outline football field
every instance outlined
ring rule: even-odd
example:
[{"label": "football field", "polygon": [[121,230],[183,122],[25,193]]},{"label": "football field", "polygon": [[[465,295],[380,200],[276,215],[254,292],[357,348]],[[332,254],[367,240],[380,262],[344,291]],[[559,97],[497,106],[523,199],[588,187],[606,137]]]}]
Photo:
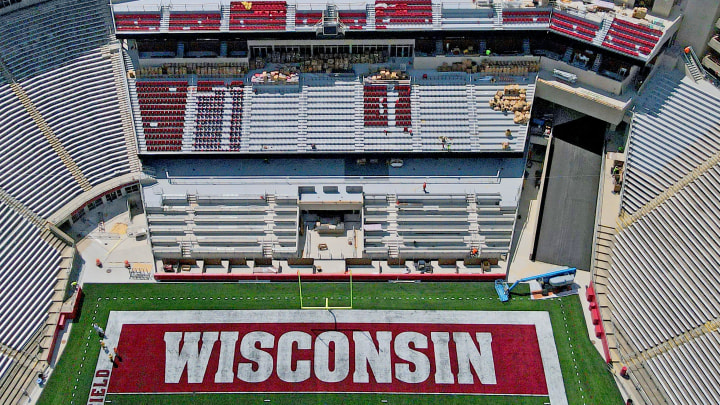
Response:
[{"label": "football field", "polygon": [[[532,302],[522,288],[506,304],[499,303],[492,283],[422,283],[353,283],[353,310],[301,310],[297,284],[282,283],[86,285],[82,310],[71,331],[68,344],[40,400],[39,404],[75,404],[98,403],[128,404],[333,403],[416,403],[546,404],[560,392],[568,404],[610,404],[623,402],[609,372],[588,338],[578,296]],[[331,306],[349,306],[349,283],[303,283],[303,306],[323,306],[327,297]],[[208,348],[204,364],[197,368],[197,353],[176,352],[181,338],[188,342],[192,336],[202,336],[200,358]],[[120,358],[110,364],[91,323],[107,326],[107,346],[119,348]],[[383,336],[395,343],[386,363],[375,358]],[[258,345],[271,348],[266,361],[250,352]],[[271,346],[245,340],[257,333],[272,339]],[[225,358],[227,342],[238,345],[242,354]],[[363,346],[357,339],[365,334],[377,343]],[[492,350],[483,350],[483,340],[492,339]],[[401,337],[411,336],[414,343],[400,345]],[[332,341],[332,350],[322,349],[326,338]],[[336,378],[343,364],[347,364],[345,373]],[[261,370],[269,370],[265,377],[257,378]],[[253,327],[264,332],[249,332]],[[290,342],[285,351],[282,342]]]}]

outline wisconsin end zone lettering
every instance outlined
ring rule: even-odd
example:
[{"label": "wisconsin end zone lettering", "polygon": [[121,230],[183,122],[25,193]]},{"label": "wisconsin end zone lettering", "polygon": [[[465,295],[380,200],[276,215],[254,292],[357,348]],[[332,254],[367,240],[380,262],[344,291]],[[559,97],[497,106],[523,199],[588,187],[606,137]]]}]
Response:
[{"label": "wisconsin end zone lettering", "polygon": [[[475,384],[475,374],[479,384],[497,384],[491,343],[493,335],[479,331],[475,336],[468,332],[431,332],[429,336],[413,331],[403,332],[394,337],[392,331],[355,331],[351,333],[335,331],[323,332],[314,336],[304,331],[288,331],[278,337],[269,332],[257,331],[245,334],[240,341],[238,354],[236,347],[240,335],[238,331],[210,332],[165,332],[165,384],[179,384],[185,375],[187,383],[199,384],[206,380],[208,372],[212,374],[216,384],[232,384],[236,379],[248,383],[263,383],[273,375],[286,383],[301,383],[313,377],[323,383],[340,383],[350,378],[353,384],[381,383],[388,384],[398,381],[410,384],[419,384],[427,381],[431,373],[431,359],[421,349],[430,349],[434,354],[434,382],[440,384]],[[452,372],[449,346],[451,338],[455,347],[454,356],[457,366],[457,374]],[[207,367],[213,351],[218,351],[218,361],[214,371]],[[298,361],[300,350],[310,350],[309,359]],[[264,349],[276,349],[274,355]]]},{"label": "wisconsin end zone lettering", "polygon": [[108,383],[110,375],[110,371],[106,369],[97,369],[93,378],[93,383],[90,390],[89,398],[87,404],[103,404],[107,390]]},{"label": "wisconsin end zone lettering", "polygon": [[289,323],[124,324],[119,338],[118,349],[123,355],[122,365],[113,370],[108,389],[110,393],[177,392],[363,392],[505,394],[512,395],[549,395],[535,325],[408,323]]}]

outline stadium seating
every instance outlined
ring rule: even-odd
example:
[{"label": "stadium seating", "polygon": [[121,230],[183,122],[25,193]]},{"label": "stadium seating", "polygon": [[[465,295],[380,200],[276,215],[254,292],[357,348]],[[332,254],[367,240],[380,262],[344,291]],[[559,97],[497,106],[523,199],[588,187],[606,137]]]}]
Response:
[{"label": "stadium seating", "polygon": [[307,125],[306,136],[308,145],[315,145],[315,150],[321,151],[326,150],[339,151],[354,151],[355,139],[355,98],[356,88],[360,85],[358,81],[337,82],[332,86],[303,86],[303,92],[305,92]]},{"label": "stadium seating", "polygon": [[[0,286],[0,309],[3,315],[0,319],[0,342],[6,347],[19,350],[40,326],[44,323],[48,316],[48,311],[52,298],[57,274],[60,269],[61,254],[45,240],[40,230],[0,201],[0,220],[4,224],[0,231],[0,237],[3,242],[0,252],[4,276],[2,286]],[[0,360],[0,377],[4,373],[10,363],[6,357]]]},{"label": "stadium seating", "polygon": [[224,81],[198,81],[196,99],[196,116],[194,140],[194,149],[202,151],[214,151],[221,150],[221,146],[225,101],[226,88]]},{"label": "stadium seating", "polygon": [[[420,133],[421,131],[423,150],[441,151],[448,147],[452,150],[471,150],[471,140],[469,120],[469,107],[467,86],[463,85],[428,85],[418,87],[420,98],[419,118],[422,123]],[[442,143],[442,137],[447,137],[446,143]]]},{"label": "stadium seating", "polygon": [[[83,191],[61,161],[14,94],[0,77],[0,110],[4,111],[0,123],[0,131],[3,135],[0,151],[0,186],[40,216],[47,216],[54,212]],[[35,177],[32,182],[28,181],[27,173],[41,173],[45,175]]]},{"label": "stadium seating", "polygon": [[586,41],[591,42],[597,34],[597,32],[600,28],[600,24],[581,18],[556,11],[553,12],[550,27],[553,30],[570,36],[579,39]]},{"label": "stadium seating", "polygon": [[276,30],[285,30],[287,6],[285,1],[263,1],[241,2],[231,2],[229,30],[259,30],[263,31]]},{"label": "stadium seating", "polygon": [[550,21],[550,10],[503,10],[503,24],[548,24]]},{"label": "stadium seating", "polygon": [[[515,124],[513,114],[507,114],[500,111],[493,110],[489,105],[489,101],[493,98],[497,91],[503,90],[504,85],[488,83],[475,83],[473,91],[474,97],[476,101],[475,116],[475,130],[477,134],[477,140],[479,149],[484,150],[497,150],[503,142],[507,142],[511,150],[520,150],[524,147],[527,130],[527,126]],[[534,84],[525,85],[527,100],[532,100],[534,95]],[[509,139],[505,134],[507,129],[511,130],[511,136]]]},{"label": "stadium seating", "polygon": [[631,129],[630,143],[628,149],[629,158],[634,163],[626,168],[624,179],[623,209],[630,213],[634,212],[690,171],[699,163],[720,150],[720,134],[717,129],[720,125],[720,97],[684,80],[682,74],[663,70],[654,75],[653,83],[638,101]]},{"label": "stadium seating", "polygon": [[603,45],[613,50],[634,56],[645,55],[650,54],[659,41],[662,35],[662,31],[657,30],[624,20],[615,17]]},{"label": "stadium seating", "polygon": [[251,109],[243,113],[247,115],[244,121],[252,138],[248,140],[250,152],[262,151],[266,152],[289,151],[298,151],[298,107],[300,103],[300,93],[297,89],[282,93],[271,89],[267,91],[261,90],[251,93],[248,89],[246,98],[250,100]]},{"label": "stadium seating", "polygon": [[358,11],[340,11],[339,16],[341,23],[348,27],[348,29],[353,30],[359,30],[363,29],[367,22],[367,14],[365,10]]},{"label": "stadium seating", "polygon": [[311,27],[313,26],[322,20],[322,12],[301,12],[297,11],[295,15],[295,23],[296,27]]},{"label": "stadium seating", "polygon": [[221,22],[221,14],[218,12],[182,12],[170,12],[169,29],[170,31],[181,30],[219,30]]},{"label": "stadium seating", "polygon": [[173,81],[137,81],[138,100],[140,104],[141,117],[146,147],[148,151],[180,151],[182,147],[182,142],[185,124],[185,113],[188,81],[182,80]]},{"label": "stadium seating", "polygon": [[411,90],[410,85],[390,83],[391,84],[365,84],[364,89],[364,150],[369,151],[412,151],[412,137]]},{"label": "stadium seating", "polygon": [[[179,254],[181,250],[179,239],[189,233],[195,237],[196,242],[191,245],[192,254],[202,257],[226,258],[232,256],[244,255],[250,257],[262,255],[262,241],[271,229],[270,235],[275,237],[274,252],[280,254],[297,254],[297,198],[280,196],[238,195],[208,196],[200,195],[196,197],[197,204],[191,208],[185,196],[167,196],[163,197],[162,205],[171,209],[148,207],[148,222],[155,252],[165,254]],[[191,210],[194,214],[192,218],[193,226],[189,227],[186,221]],[[269,225],[267,219],[269,214],[273,216]]]},{"label": "stadium seating", "polygon": [[[0,51],[8,68],[74,161],[91,184],[95,185],[130,171],[111,61],[102,52],[101,47],[108,44],[110,39],[105,26],[109,20],[109,10],[99,1],[58,1],[51,4],[41,4],[32,9],[24,9],[4,17],[0,28]],[[35,129],[31,119],[17,117],[15,124],[25,129],[14,138],[6,137],[9,148],[4,151],[8,154],[33,145],[38,154],[34,162],[21,163],[28,155],[7,156],[3,164],[16,163],[6,172],[9,177],[14,171],[24,167],[24,173],[55,173],[38,179],[38,184],[23,184],[24,192],[12,186],[22,175],[3,185],[13,195],[41,216],[49,215],[81,191],[40,132]],[[20,103],[9,99],[15,96],[5,87],[6,101],[19,108]],[[45,170],[32,170],[31,165],[46,166]],[[13,108],[19,115],[23,110]],[[24,138],[24,144],[15,143]],[[56,18],[60,13],[65,18]]]},{"label": "stadium seating", "polygon": [[114,12],[116,31],[156,31],[160,29],[161,15],[159,10],[156,12],[133,12],[129,13],[121,12]]},{"label": "stadium seating", "polygon": [[432,24],[432,0],[375,0],[376,29],[385,29],[390,27],[409,26],[420,26]]}]

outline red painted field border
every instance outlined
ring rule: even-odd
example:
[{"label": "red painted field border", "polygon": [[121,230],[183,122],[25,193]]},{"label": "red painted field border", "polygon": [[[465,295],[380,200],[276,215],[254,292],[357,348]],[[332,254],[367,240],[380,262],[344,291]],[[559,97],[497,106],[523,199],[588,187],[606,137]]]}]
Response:
[{"label": "red painted field border", "polygon": [[46,359],[48,362],[52,358],[59,335],[61,330],[64,330],[66,323],[70,320],[74,319],[77,315],[82,300],[83,292],[81,287],[78,288],[74,296],[74,300],[72,308],[70,312],[60,312],[57,325],[55,325],[55,329],[53,335],[52,341],[50,345],[48,350],[46,351],[47,355]]},{"label": "red painted field border", "polygon": [[[499,279],[505,279],[505,274],[497,273],[488,273],[486,274],[352,274],[353,281],[365,282],[374,281],[430,281],[441,282],[480,281],[493,281]],[[170,281],[181,282],[200,281],[204,282],[211,281],[223,282],[234,281],[297,281],[298,275],[293,273],[271,274],[206,274],[200,273],[190,274],[168,273],[155,273],[154,278],[158,281]],[[343,281],[349,279],[349,274],[301,274],[302,279],[308,281]]]},{"label": "red painted field border", "polygon": [[[598,306],[590,311],[597,311],[597,315],[600,321],[597,326],[599,327],[601,333],[599,337],[600,337],[605,357],[606,363],[610,364],[612,361],[610,353],[609,346],[607,339],[601,314]],[[596,296],[594,288],[592,281],[587,288],[587,297],[593,297],[592,300],[594,301],[596,300]]]}]

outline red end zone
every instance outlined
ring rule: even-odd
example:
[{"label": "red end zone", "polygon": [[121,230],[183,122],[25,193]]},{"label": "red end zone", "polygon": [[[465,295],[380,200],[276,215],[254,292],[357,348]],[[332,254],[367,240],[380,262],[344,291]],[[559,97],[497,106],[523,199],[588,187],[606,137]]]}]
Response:
[{"label": "red end zone", "polygon": [[[301,311],[175,311],[134,313],[121,311],[119,318],[112,315],[107,330],[109,340],[118,350],[120,357],[113,367],[101,352],[95,384],[111,393],[270,392],[361,392],[532,395],[555,397],[559,366],[548,318],[519,321],[515,319],[500,325],[500,313],[464,311],[334,311],[336,323],[328,311]],[[538,313],[502,312],[536,319]],[[98,390],[88,403],[101,401]],[[554,355],[547,375],[549,354]],[[562,378],[559,374],[560,389],[563,397]],[[548,349],[548,330],[552,349]]]}]

